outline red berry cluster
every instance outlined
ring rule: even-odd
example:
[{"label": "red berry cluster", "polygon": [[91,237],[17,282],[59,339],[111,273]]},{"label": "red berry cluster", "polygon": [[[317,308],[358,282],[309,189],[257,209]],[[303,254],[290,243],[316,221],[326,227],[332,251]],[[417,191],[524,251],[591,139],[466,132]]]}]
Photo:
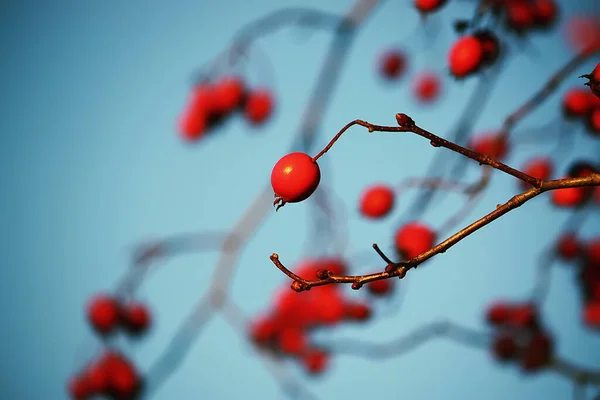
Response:
[{"label": "red berry cluster", "polygon": [[493,65],[498,58],[500,51],[500,42],[496,35],[490,30],[478,30],[472,34],[463,36],[453,43],[448,54],[448,64],[450,72],[455,78],[463,78],[475,74],[484,68]]},{"label": "red berry cluster", "polygon": [[[271,312],[255,320],[250,328],[250,335],[254,342],[263,349],[277,355],[291,357],[299,361],[310,374],[319,374],[324,372],[328,367],[330,356],[326,349],[320,348],[311,343],[310,332],[316,328],[331,327],[345,321],[365,321],[371,316],[371,308],[365,303],[348,301],[343,295],[340,285],[330,285],[311,288],[309,291],[297,292],[293,291],[286,285],[275,299],[275,303]],[[296,274],[306,279],[324,278],[330,274],[341,275],[346,273],[347,267],[343,260],[336,258],[322,258],[303,261],[296,270]]]},{"label": "red berry cluster", "polygon": [[[553,190],[550,197],[553,205],[562,208],[574,208],[581,207],[592,201],[600,204],[599,199],[600,197],[598,193],[600,189],[598,186],[594,187],[577,187]],[[568,169],[566,176],[572,178],[589,176],[591,173],[598,172],[600,169],[591,162],[578,160],[572,163]]]},{"label": "red berry cluster", "polygon": [[488,324],[494,328],[493,339],[491,345],[492,354],[497,360],[502,362],[517,361],[524,372],[533,372],[538,371],[548,366],[552,359],[554,344],[551,336],[542,325],[536,307],[531,304],[512,304],[504,302],[499,302],[491,305],[487,310],[486,317]]},{"label": "red berry cluster", "polygon": [[596,237],[589,240],[585,241],[572,232],[568,232],[560,236],[556,243],[555,251],[560,260],[573,264],[577,267],[578,273],[578,282],[582,295],[584,303],[583,314],[583,321],[588,327],[593,328],[600,329],[600,237]]},{"label": "red berry cluster", "polygon": [[[88,399],[102,395],[119,400],[135,399],[139,394],[141,387],[141,378],[132,362],[123,355],[114,351],[108,351],[70,381],[68,391],[72,399],[77,400]],[[124,303],[114,297],[107,295],[97,295],[88,303],[87,314],[88,321],[95,332],[103,337],[113,334],[120,328],[124,329],[127,334],[138,336],[147,332],[151,324],[151,316],[147,307],[140,303],[130,302]]]},{"label": "red berry cluster", "polygon": [[509,143],[507,137],[496,133],[487,133],[474,136],[470,139],[469,148],[476,152],[487,155],[499,161],[505,160],[509,152]]},{"label": "red berry cluster", "polygon": [[505,25],[508,29],[520,34],[523,34],[534,29],[543,29],[552,27],[558,18],[559,11],[558,6],[554,0],[505,0],[496,2],[496,11],[504,11],[504,21]]},{"label": "red berry cluster", "polygon": [[564,117],[571,120],[579,120],[584,121],[589,132],[596,137],[600,137],[600,97],[598,97],[592,92],[582,87],[573,87],[564,94],[562,101],[562,112]]},{"label": "red berry cluster", "polygon": [[274,108],[274,99],[272,93],[265,88],[248,89],[243,80],[234,76],[226,76],[215,82],[204,82],[196,86],[193,90],[185,111],[181,115],[179,123],[179,131],[183,138],[188,141],[200,139],[208,130],[213,128],[234,112],[241,109],[247,121],[254,125],[263,124],[271,115]]},{"label": "red berry cluster", "polygon": [[84,400],[94,398],[98,396],[104,396],[118,400],[132,400],[138,398],[141,391],[142,384],[142,380],[139,373],[131,361],[126,358],[123,354],[112,351],[107,351],[97,360],[93,362],[85,368],[83,372],[72,378],[68,386],[68,391],[71,398],[75,400]]}]

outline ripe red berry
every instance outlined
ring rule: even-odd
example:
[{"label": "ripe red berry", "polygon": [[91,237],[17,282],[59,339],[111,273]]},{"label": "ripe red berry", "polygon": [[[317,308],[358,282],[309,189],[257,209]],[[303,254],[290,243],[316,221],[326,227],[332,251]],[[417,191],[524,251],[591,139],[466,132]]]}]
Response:
[{"label": "ripe red berry", "polygon": [[135,397],[139,391],[141,384],[141,380],[137,371],[131,362],[122,355],[120,354],[110,352],[103,357],[104,368],[107,370],[109,386],[109,391],[114,398],[121,399],[131,399]]},{"label": "ripe red berry", "polygon": [[551,199],[553,204],[558,207],[563,208],[567,208],[576,207],[580,205],[584,202],[586,195],[586,191],[581,187],[575,187],[573,188],[568,188],[553,190],[551,193]]},{"label": "ripe red berry", "polygon": [[367,304],[359,303],[350,303],[346,304],[345,313],[346,318],[353,320],[359,321],[363,321],[369,319],[371,315],[371,308]]},{"label": "ripe red berry", "polygon": [[480,43],[483,51],[482,62],[487,65],[491,65],[497,60],[500,53],[500,43],[498,38],[492,31],[488,30],[481,30],[474,33],[473,35]]},{"label": "ripe red berry", "polygon": [[498,302],[491,305],[488,309],[486,315],[486,321],[491,325],[498,326],[506,323],[510,320],[512,313],[512,306],[508,304],[502,302]]},{"label": "ripe red berry", "polygon": [[391,290],[392,286],[392,282],[388,278],[383,280],[379,280],[370,282],[366,285],[370,293],[377,296],[383,296],[389,294]]},{"label": "ripe red berry", "polygon": [[87,382],[83,376],[75,376],[69,381],[67,389],[69,395],[72,400],[85,400],[89,398],[92,394],[87,383]]},{"label": "ripe red berry", "polygon": [[319,184],[321,175],[319,166],[309,155],[299,152],[295,152],[282,157],[275,165],[272,171],[271,178],[272,187],[276,196],[280,198],[285,202],[290,203],[300,202],[306,199],[315,191]]},{"label": "ripe red berry", "polygon": [[385,78],[392,80],[399,78],[406,70],[406,57],[404,53],[399,50],[389,50],[383,54],[379,62],[379,68],[382,75]]},{"label": "ripe red berry", "polygon": [[535,0],[531,3],[531,7],[535,24],[539,27],[543,28],[551,26],[555,22],[557,18],[558,12],[558,6],[554,0]]},{"label": "ripe red berry", "polygon": [[240,78],[233,76],[229,76],[223,78],[214,85],[213,93],[214,97],[214,107],[217,113],[228,113],[239,107],[242,103],[245,92],[244,82]]},{"label": "ripe red berry", "polygon": [[100,395],[107,394],[109,387],[109,378],[107,370],[101,360],[100,362],[94,363],[88,367],[84,375],[88,385],[91,394]]},{"label": "ripe red berry", "polygon": [[485,134],[471,138],[469,146],[473,151],[487,155],[497,160],[501,161],[507,156],[509,149],[508,141],[505,137],[494,134]]},{"label": "ripe red berry", "polygon": [[[553,163],[549,158],[545,157],[537,157],[539,158],[534,158],[528,161],[523,168],[523,172],[529,175],[539,179],[546,180],[550,179],[553,171]],[[522,181],[519,181],[520,186],[524,189],[530,188],[530,185]]]},{"label": "ripe red berry", "polygon": [[551,338],[544,332],[536,332],[531,338],[521,357],[521,367],[526,372],[534,372],[548,365],[551,361],[553,349],[553,343]]},{"label": "ripe red berry", "polygon": [[135,334],[139,334],[143,333],[147,331],[151,324],[151,316],[149,311],[147,307],[142,304],[133,303],[127,305],[122,308],[121,314],[124,326],[128,329],[130,333]]},{"label": "ripe red berry", "polygon": [[588,302],[590,303],[585,304],[583,312],[583,320],[586,325],[591,328],[600,328],[600,301]]},{"label": "ripe red berry", "polygon": [[437,99],[441,91],[441,83],[439,78],[437,74],[430,72],[422,72],[414,77],[413,84],[413,93],[417,100],[423,103],[431,103]]},{"label": "ripe red berry", "polygon": [[436,239],[436,236],[433,230],[424,224],[417,222],[409,222],[400,228],[395,235],[395,246],[399,253],[406,259],[411,259],[432,248]]},{"label": "ripe red berry", "polygon": [[359,209],[362,216],[372,219],[379,219],[388,215],[394,207],[395,195],[393,190],[390,186],[382,184],[376,184],[378,185],[373,185],[364,190],[360,197],[359,204]]},{"label": "ripe red berry", "polygon": [[581,246],[577,237],[575,233],[566,233],[561,236],[558,241],[556,247],[557,255],[562,259],[566,261],[570,261],[576,258],[580,255],[581,250]]},{"label": "ripe red berry", "polygon": [[517,356],[518,352],[518,347],[516,341],[512,337],[503,335],[495,338],[494,337],[492,350],[494,356],[497,360],[502,362],[512,360]]},{"label": "ripe red berry", "polygon": [[304,367],[310,374],[317,375],[323,373],[328,366],[329,362],[329,354],[322,350],[314,349],[310,349],[302,358],[302,363]]},{"label": "ripe red berry", "polygon": [[586,263],[589,265],[600,269],[600,238],[596,237],[588,242],[585,246],[585,255]]},{"label": "ripe red berry", "polygon": [[521,304],[513,307],[511,312],[510,321],[512,325],[518,328],[534,328],[537,323],[537,310],[533,305],[529,304]]},{"label": "ripe red berry", "polygon": [[565,32],[569,43],[576,52],[585,52],[586,55],[590,55],[600,48],[600,20],[597,16],[591,15],[578,15],[571,18],[567,21]]},{"label": "ripe red berry", "polygon": [[92,299],[88,306],[87,313],[88,320],[94,329],[99,333],[105,335],[113,332],[119,323],[120,305],[116,299],[106,295],[98,295]]},{"label": "ripe red berry", "polygon": [[433,13],[439,9],[445,4],[447,0],[415,0],[414,2],[415,6],[420,13],[426,14]]},{"label": "ripe red berry", "polygon": [[265,89],[257,89],[250,91],[247,97],[244,110],[247,120],[253,124],[258,125],[263,123],[272,115],[274,107],[274,101],[272,93]]},{"label": "ripe red berry", "polygon": [[589,93],[586,89],[578,87],[571,89],[565,93],[562,104],[563,108],[563,112],[565,116],[570,118],[581,117],[585,116],[591,109],[591,104],[590,100]]},{"label": "ripe red berry", "polygon": [[530,28],[535,24],[533,6],[529,2],[522,0],[511,0],[506,5],[506,25],[510,28],[518,32],[522,32]]},{"label": "ripe red berry", "polygon": [[294,328],[283,328],[279,333],[277,340],[280,350],[286,353],[294,355],[299,354],[305,349],[307,344],[306,335],[304,331],[300,329]]},{"label": "ripe red berry", "polygon": [[451,48],[448,57],[448,62],[451,73],[456,77],[464,77],[477,71],[481,65],[483,58],[483,49],[480,41],[472,36],[464,36],[456,41]]},{"label": "ripe red berry", "polygon": [[265,317],[261,317],[252,324],[250,330],[250,335],[253,341],[258,344],[264,344],[273,339],[277,332],[278,327],[274,319]]},{"label": "ripe red berry", "polygon": [[587,121],[588,131],[592,133],[594,135],[598,137],[600,137],[600,108],[595,108],[589,115]]}]

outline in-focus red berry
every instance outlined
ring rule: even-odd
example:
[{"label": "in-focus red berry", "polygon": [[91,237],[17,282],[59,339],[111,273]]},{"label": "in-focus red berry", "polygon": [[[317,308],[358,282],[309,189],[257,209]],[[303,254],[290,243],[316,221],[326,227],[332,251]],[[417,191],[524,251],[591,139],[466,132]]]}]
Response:
[{"label": "in-focus red berry", "polygon": [[564,115],[571,118],[580,117],[586,116],[591,109],[591,104],[588,90],[584,88],[576,87],[578,88],[573,88],[566,92],[563,98],[562,106]]},{"label": "in-focus red berry", "polygon": [[564,233],[559,239],[556,246],[556,252],[559,257],[565,261],[569,261],[573,260],[578,257],[581,253],[581,245],[578,238],[576,234],[572,233]]},{"label": "in-focus red berry", "polygon": [[107,295],[98,295],[91,300],[88,306],[87,313],[88,320],[93,328],[100,334],[108,334],[113,332],[118,326],[120,313],[120,305],[116,299]]},{"label": "in-focus red berry", "polygon": [[419,102],[424,103],[431,103],[438,99],[441,89],[441,81],[437,74],[430,72],[423,72],[418,74],[414,77],[412,87],[414,95]]},{"label": "in-focus red berry", "polygon": [[311,349],[303,355],[302,359],[302,363],[307,372],[311,374],[316,375],[320,374],[324,372],[328,366],[329,362],[329,354],[323,350],[315,349]]},{"label": "in-focus red berry", "polygon": [[501,161],[507,156],[509,149],[509,145],[507,140],[505,137],[495,134],[485,134],[472,137],[468,146],[474,151],[489,156],[497,160]]},{"label": "in-focus red berry", "polygon": [[482,62],[487,65],[491,65],[495,63],[500,53],[500,42],[497,36],[492,31],[488,30],[481,30],[474,33],[473,35],[480,43],[483,51]]},{"label": "in-focus red berry", "polygon": [[151,324],[151,313],[145,305],[137,303],[132,303],[124,306],[121,311],[121,315],[124,326],[131,334],[140,334],[146,332],[149,328]]},{"label": "in-focus red berry", "polygon": [[374,295],[379,296],[383,296],[387,295],[391,292],[392,284],[391,279],[386,279],[380,280],[370,282],[366,285],[369,292]]},{"label": "in-focus red berry", "polygon": [[414,2],[415,6],[420,13],[425,14],[433,13],[439,9],[445,4],[447,0],[415,0]]},{"label": "in-focus red berry", "polygon": [[379,219],[388,215],[393,209],[395,198],[395,194],[393,190],[390,186],[382,184],[377,184],[369,187],[364,190],[360,197],[359,204],[359,209],[362,216],[372,219]]},{"label": "in-focus red berry", "polygon": [[480,67],[483,60],[483,49],[480,41],[473,36],[464,36],[457,40],[452,46],[448,55],[448,62],[451,73],[456,77],[464,77],[477,71]]},{"label": "in-focus red berry", "polygon": [[436,235],[434,231],[426,225],[418,222],[409,222],[400,228],[396,233],[394,241],[397,250],[405,259],[411,259],[432,248],[436,239]]},{"label": "in-focus red berry", "polygon": [[274,98],[270,91],[263,89],[256,89],[249,92],[246,99],[244,111],[248,121],[255,125],[258,125],[263,123],[272,115],[274,107]]},{"label": "in-focus red berry", "polygon": [[503,335],[495,338],[494,337],[492,350],[494,356],[497,360],[502,362],[512,360],[517,356],[518,352],[518,347],[516,341],[512,337]]},{"label": "in-focus red berry", "polygon": [[592,302],[585,304],[583,312],[583,320],[586,326],[593,328],[600,328],[600,300]]},{"label": "in-focus red berry", "polygon": [[[530,160],[526,163],[522,170],[525,173],[531,176],[539,179],[546,180],[550,179],[553,171],[553,164],[550,158],[544,157],[538,157]],[[520,186],[524,189],[530,188],[531,186],[524,182],[519,180]]]},{"label": "in-focus red berry", "polygon": [[554,0],[533,0],[531,7],[535,25],[539,27],[544,28],[551,26],[557,20],[558,14],[558,6]]},{"label": "in-focus red berry", "polygon": [[282,157],[275,165],[272,171],[271,178],[271,182],[274,193],[284,201],[290,203],[300,202],[306,199],[315,191],[319,184],[321,175],[319,166],[309,155],[299,152],[295,152]]},{"label": "in-focus red berry", "polygon": [[245,88],[243,80],[238,77],[232,76],[227,76],[216,82],[213,89],[214,103],[215,111],[221,113],[229,113],[241,106],[245,93]]},{"label": "in-focus red berry", "polygon": [[398,78],[405,72],[407,63],[405,54],[399,50],[389,50],[383,54],[379,62],[379,68],[381,73],[383,77],[392,80],[394,80]]},{"label": "in-focus red berry", "polygon": [[508,27],[518,32],[522,32],[533,27],[535,22],[534,17],[534,13],[532,5],[527,0],[513,0],[506,3],[506,13],[505,20]]}]

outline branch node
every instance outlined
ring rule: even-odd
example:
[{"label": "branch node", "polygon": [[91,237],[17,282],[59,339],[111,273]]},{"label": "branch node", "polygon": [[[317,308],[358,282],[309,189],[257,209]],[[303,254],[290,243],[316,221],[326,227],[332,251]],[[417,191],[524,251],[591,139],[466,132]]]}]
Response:
[{"label": "branch node", "polygon": [[414,126],[415,125],[414,120],[405,114],[403,113],[397,113],[396,116],[396,120],[399,126],[409,128]]},{"label": "branch node", "polygon": [[310,287],[303,284],[302,282],[298,281],[294,281],[291,286],[291,289],[295,291],[296,292],[300,292],[311,289],[310,288]]},{"label": "branch node", "polygon": [[358,281],[353,282],[352,287],[353,290],[359,290],[363,285],[363,284],[360,280],[356,280]]},{"label": "branch node", "polygon": [[316,275],[317,278],[321,280],[323,280],[327,279],[333,274],[332,272],[325,269],[319,269],[321,270],[317,270]]}]

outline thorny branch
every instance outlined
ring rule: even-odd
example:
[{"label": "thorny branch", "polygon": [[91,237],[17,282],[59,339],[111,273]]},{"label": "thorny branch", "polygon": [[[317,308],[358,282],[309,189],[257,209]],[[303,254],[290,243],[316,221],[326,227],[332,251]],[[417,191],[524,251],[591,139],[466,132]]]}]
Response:
[{"label": "thorny branch", "polygon": [[448,238],[427,251],[407,261],[399,262],[393,262],[380,250],[377,244],[373,244],[373,248],[387,264],[384,272],[355,276],[340,276],[329,274],[325,279],[307,280],[295,274],[284,266],[279,260],[278,254],[274,253],[269,257],[275,266],[294,281],[291,287],[294,291],[300,292],[309,289],[314,286],[320,286],[336,283],[351,283],[353,289],[358,290],[367,282],[395,277],[404,278],[407,271],[416,267],[437,254],[443,253],[466,237],[542,193],[547,191],[568,188],[600,185],[600,174],[594,173],[585,177],[554,180],[543,180],[535,178],[498,161],[488,156],[473,151],[444,139],[416,125],[412,119],[404,114],[395,114],[399,126],[384,126],[372,124],[361,120],[355,120],[349,123],[340,130],[322,151],[312,158],[315,162],[328,151],[339,138],[352,126],[359,125],[368,129],[370,133],[377,132],[410,132],[428,139],[433,147],[445,147],[473,160],[478,161],[480,165],[486,165],[504,172],[534,186],[534,187],[515,196],[505,203],[497,205],[496,209]]}]

